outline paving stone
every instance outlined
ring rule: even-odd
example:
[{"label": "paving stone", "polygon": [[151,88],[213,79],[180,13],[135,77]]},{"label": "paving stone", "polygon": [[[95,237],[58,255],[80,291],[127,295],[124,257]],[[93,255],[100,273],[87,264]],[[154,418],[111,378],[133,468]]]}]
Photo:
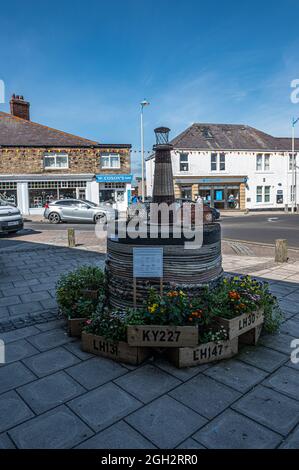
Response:
[{"label": "paving stone", "polygon": [[25,358],[33,355],[38,353],[39,351],[30,344],[30,343],[23,339],[10,343],[8,343],[5,348],[5,360],[6,364],[21,360]]},{"label": "paving stone", "polygon": [[275,391],[262,386],[257,386],[254,390],[250,392],[234,404],[231,407],[256,421],[281,434],[287,435],[299,421],[299,402],[285,396]]},{"label": "paving stone", "polygon": [[15,449],[15,447],[13,443],[9,437],[6,433],[4,433],[0,435],[0,449]]},{"label": "paving stone", "polygon": [[0,394],[22,385],[31,381],[37,378],[20,362],[17,362],[7,365],[0,366]]},{"label": "paving stone", "polygon": [[143,404],[131,396],[113,383],[109,383],[87,393],[80,397],[69,402],[68,405],[74,412],[96,432],[100,431],[126,416],[140,407]]},{"label": "paving stone", "polygon": [[173,449],[206,423],[207,421],[201,416],[172,398],[167,396],[163,396],[138,410],[125,419],[127,422],[159,448],[164,449]]},{"label": "paving stone", "polygon": [[292,339],[289,335],[284,334],[280,333],[281,334],[269,335],[265,335],[260,338],[260,344],[262,345],[278,351],[286,354],[289,355],[291,354],[291,350],[290,343]]},{"label": "paving stone", "polygon": [[289,436],[286,440],[284,440],[279,448],[284,449],[299,449],[299,424],[295,429]]},{"label": "paving stone", "polygon": [[17,304],[19,305],[13,305],[8,307],[9,309],[10,315],[17,315],[29,313],[32,313],[40,311],[43,309],[40,303],[36,301],[32,301],[32,302]]},{"label": "paving stone", "polygon": [[274,373],[263,382],[263,385],[265,385],[298,400],[299,400],[299,370],[296,370],[289,367],[282,367]]},{"label": "paving stone", "polygon": [[0,400],[0,432],[5,431],[13,427],[34,416],[33,412],[29,408],[25,403],[14,390],[1,395]]},{"label": "paving stone", "polygon": [[20,280],[14,280],[13,283],[15,287],[26,287],[34,285],[40,284],[40,281],[35,277],[34,279]]},{"label": "paving stone", "polygon": [[73,341],[73,338],[69,337],[63,329],[59,328],[60,329],[55,329],[45,332],[39,334],[29,338],[28,340],[38,349],[41,351],[45,351],[49,349],[57,347],[67,343]]},{"label": "paving stone", "polygon": [[27,385],[18,388],[18,392],[36,414],[40,414],[63,403],[76,397],[85,391],[83,387],[82,387],[70,377],[62,371],[35,381]]},{"label": "paving stone", "polygon": [[35,285],[30,286],[30,288],[32,292],[36,292],[49,291],[49,289],[51,289],[52,285],[54,288],[54,282],[52,281],[53,282],[48,282]]},{"label": "paving stone", "polygon": [[77,449],[152,449],[157,448],[126,423],[124,421],[120,421],[107,429],[97,434],[78,446],[77,445]]},{"label": "paving stone", "polygon": [[0,307],[0,320],[3,317],[7,317],[9,315],[9,311],[7,307]]},{"label": "paving stone", "polygon": [[50,321],[37,325],[37,327],[38,329],[43,332],[58,328],[62,328],[66,326],[66,322],[65,319],[59,319],[57,320]]},{"label": "paving stone", "polygon": [[182,381],[186,381],[202,372],[210,367],[211,366],[207,364],[193,367],[182,368],[180,369],[171,364],[168,360],[161,358],[154,360],[154,365],[158,367],[168,373],[174,376]]},{"label": "paving stone", "polygon": [[279,304],[282,310],[296,314],[299,313],[299,306],[297,302],[295,302],[283,299],[284,300],[280,300]]},{"label": "paving stone", "polygon": [[76,380],[82,385],[86,388],[90,390],[97,387],[126,373],[127,373],[127,369],[126,369],[119,364],[108,359],[96,357],[85,361],[79,364],[74,366],[67,369],[67,372]]},{"label": "paving stone", "polygon": [[286,334],[290,335],[293,337],[299,338],[299,321],[298,321],[291,319],[287,321],[283,323],[283,324],[281,327],[281,331]]},{"label": "paving stone", "polygon": [[205,449],[205,447],[200,444],[195,440],[191,438],[189,438],[176,448],[179,449]]},{"label": "paving stone", "polygon": [[58,308],[58,305],[56,299],[52,298],[49,293],[50,298],[49,299],[41,300],[41,302],[42,306],[46,309],[51,308]]},{"label": "paving stone", "polygon": [[22,302],[26,303],[27,302],[36,301],[40,301],[48,299],[51,297],[49,293],[44,291],[40,292],[32,292],[28,294],[24,294],[20,296]]},{"label": "paving stone", "polygon": [[92,431],[75,415],[65,406],[61,406],[32,419],[18,426],[9,432],[9,434],[19,449],[59,449],[57,448],[68,449],[75,446],[92,435]]},{"label": "paving stone", "polygon": [[182,382],[153,365],[147,364],[119,378],[115,382],[131,394],[144,403],[147,403],[167,392]]},{"label": "paving stone", "polygon": [[23,294],[31,293],[30,292],[30,288],[26,286],[22,286],[24,287],[14,288],[2,288],[1,286],[1,291],[3,295],[3,297],[16,296]]},{"label": "paving stone", "polygon": [[66,349],[78,357],[79,359],[84,360],[94,357],[94,355],[81,350],[81,341],[74,341],[63,346]]},{"label": "paving stone", "polygon": [[5,297],[0,298],[0,306],[2,307],[6,307],[18,304],[22,303],[21,302],[20,297],[16,295],[13,296]]},{"label": "paving stone", "polygon": [[260,346],[246,346],[239,351],[238,360],[241,360],[251,365],[262,369],[268,372],[272,372],[283,364],[287,362],[288,356],[266,347]]},{"label": "paving stone", "polygon": [[222,384],[221,384],[210,378],[200,374],[190,380],[169,393],[169,395],[184,404],[188,406],[201,415],[209,419],[211,419],[220,413],[241,396],[240,393]]},{"label": "paving stone", "polygon": [[54,349],[49,350],[27,359],[24,359],[24,363],[33,373],[39,377],[42,377],[53,373],[76,364],[81,361],[69,351],[65,350],[62,346]]},{"label": "paving stone", "polygon": [[32,326],[28,326],[30,327],[25,327],[14,331],[10,331],[5,333],[0,333],[0,339],[2,339],[5,343],[6,344],[16,341],[20,339],[35,335],[35,334],[39,333],[39,331],[36,327]]},{"label": "paving stone", "polygon": [[243,393],[247,391],[265,378],[267,374],[261,370],[239,361],[234,359],[230,360],[221,362],[205,371],[204,374],[209,376]]},{"label": "paving stone", "polygon": [[198,441],[206,447],[210,449],[258,449],[275,448],[280,442],[282,437],[249,419],[231,410],[227,410],[211,421],[193,436],[194,439]]}]

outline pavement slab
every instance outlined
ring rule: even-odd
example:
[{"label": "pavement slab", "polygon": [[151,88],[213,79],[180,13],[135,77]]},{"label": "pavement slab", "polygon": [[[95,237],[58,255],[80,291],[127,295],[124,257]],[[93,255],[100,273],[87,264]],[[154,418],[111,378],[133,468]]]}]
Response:
[{"label": "pavement slab", "polygon": [[33,381],[37,377],[33,373],[20,362],[16,362],[14,363],[0,366],[0,394],[20,386],[26,383]]},{"label": "pavement slab", "polygon": [[30,409],[19,396],[15,391],[9,391],[9,392],[2,394],[0,398],[0,433],[9,429],[25,421],[34,416],[34,413]]},{"label": "pavement slab", "polygon": [[65,370],[71,376],[87,389],[90,390],[97,387],[118,377],[128,372],[127,369],[119,364],[108,359],[95,357]]},{"label": "pavement slab", "polygon": [[299,370],[296,370],[289,367],[282,367],[274,373],[264,381],[262,383],[266,386],[272,388],[293,398],[299,401]]},{"label": "pavement slab", "polygon": [[23,360],[23,362],[36,376],[41,377],[52,374],[58,371],[66,368],[76,364],[81,361],[76,356],[62,347],[57,347],[59,348],[52,349]]}]

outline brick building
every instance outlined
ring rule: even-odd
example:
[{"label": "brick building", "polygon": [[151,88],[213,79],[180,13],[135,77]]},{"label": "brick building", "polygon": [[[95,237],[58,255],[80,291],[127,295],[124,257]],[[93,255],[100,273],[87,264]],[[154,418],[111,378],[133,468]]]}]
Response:
[{"label": "brick building", "polygon": [[120,210],[125,210],[130,199],[132,178],[130,160],[131,144],[104,144],[73,135],[30,121],[30,104],[21,96],[13,95],[10,104],[11,114],[0,112],[0,197],[12,201],[19,207],[23,214],[39,214],[43,212],[43,207],[46,202],[60,198],[78,198],[90,200],[96,203],[109,202]]}]

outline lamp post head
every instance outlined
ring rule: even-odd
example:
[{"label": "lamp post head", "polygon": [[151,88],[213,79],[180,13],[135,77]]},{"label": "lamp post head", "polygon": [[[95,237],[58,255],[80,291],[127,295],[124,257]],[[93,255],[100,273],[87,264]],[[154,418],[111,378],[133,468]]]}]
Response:
[{"label": "lamp post head", "polygon": [[292,123],[293,128],[299,120],[299,116],[298,118],[294,118],[293,116]]},{"label": "lamp post head", "polygon": [[145,106],[151,105],[150,104],[147,100],[143,99],[145,100],[141,101],[141,103],[140,103],[142,108]]}]

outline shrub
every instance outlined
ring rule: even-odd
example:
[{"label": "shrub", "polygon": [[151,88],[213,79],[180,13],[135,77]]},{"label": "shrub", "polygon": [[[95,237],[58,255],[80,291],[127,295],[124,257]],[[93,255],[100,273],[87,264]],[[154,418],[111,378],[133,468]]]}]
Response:
[{"label": "shrub", "polygon": [[[69,273],[62,275],[58,281],[56,287],[56,297],[62,313],[68,317],[89,317],[94,312],[96,304],[99,302],[103,303],[105,292],[105,276],[102,270],[95,266],[83,266]],[[86,298],[82,292],[83,289],[98,290],[98,298],[93,300]]]}]

